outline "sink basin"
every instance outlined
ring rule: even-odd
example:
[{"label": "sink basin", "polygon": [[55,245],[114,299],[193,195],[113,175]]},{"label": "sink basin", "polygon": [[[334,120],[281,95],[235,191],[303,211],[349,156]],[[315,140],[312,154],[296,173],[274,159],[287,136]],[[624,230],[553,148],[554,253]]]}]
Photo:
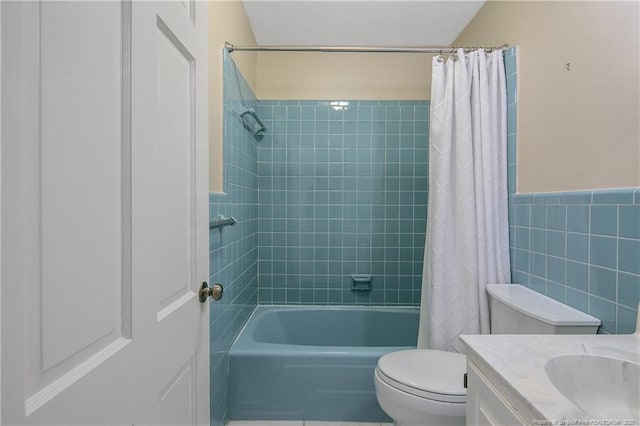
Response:
[{"label": "sink basin", "polygon": [[546,373],[551,382],[564,396],[594,419],[600,419],[633,420],[635,425],[640,423],[640,364],[626,360],[601,356],[579,355],[563,355],[549,360],[545,367]]}]

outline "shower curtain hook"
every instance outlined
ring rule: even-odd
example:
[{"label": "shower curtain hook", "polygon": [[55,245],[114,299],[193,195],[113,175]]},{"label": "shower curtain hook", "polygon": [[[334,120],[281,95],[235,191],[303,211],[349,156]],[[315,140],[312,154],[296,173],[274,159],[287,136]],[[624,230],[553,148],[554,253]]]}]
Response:
[{"label": "shower curtain hook", "polygon": [[437,61],[440,63],[444,62],[443,61],[442,50],[441,48],[438,56],[437,59]]}]

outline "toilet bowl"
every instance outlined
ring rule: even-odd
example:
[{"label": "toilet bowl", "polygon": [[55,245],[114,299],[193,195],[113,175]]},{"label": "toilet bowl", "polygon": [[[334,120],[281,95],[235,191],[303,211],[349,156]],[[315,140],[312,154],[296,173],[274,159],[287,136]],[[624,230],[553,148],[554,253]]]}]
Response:
[{"label": "toilet bowl", "polygon": [[374,377],[377,398],[384,411],[393,418],[398,426],[414,426],[441,425],[446,426],[465,425],[465,412],[466,390],[464,386],[464,376],[466,369],[466,357],[461,354],[432,350],[406,350],[386,354],[379,360]]},{"label": "toilet bowl", "polygon": [[[388,353],[380,358],[374,376],[376,395],[380,406],[394,421],[397,426],[448,426],[465,424],[466,392],[464,385],[464,375],[466,371],[466,356],[458,353],[435,350],[414,349]],[[567,334],[596,333],[600,320],[517,284],[502,285],[492,284],[487,286],[490,304],[490,313],[492,332],[498,334]]]}]

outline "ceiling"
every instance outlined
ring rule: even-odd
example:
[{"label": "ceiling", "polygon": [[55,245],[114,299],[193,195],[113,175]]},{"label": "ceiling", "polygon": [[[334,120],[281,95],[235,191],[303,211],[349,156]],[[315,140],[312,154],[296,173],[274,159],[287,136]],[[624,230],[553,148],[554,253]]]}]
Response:
[{"label": "ceiling", "polygon": [[372,46],[413,46],[450,45],[475,15],[484,3],[484,0],[470,1],[447,0],[443,1],[415,0],[389,0],[385,1],[367,0],[344,0],[340,1],[320,0],[242,0],[258,45]]}]

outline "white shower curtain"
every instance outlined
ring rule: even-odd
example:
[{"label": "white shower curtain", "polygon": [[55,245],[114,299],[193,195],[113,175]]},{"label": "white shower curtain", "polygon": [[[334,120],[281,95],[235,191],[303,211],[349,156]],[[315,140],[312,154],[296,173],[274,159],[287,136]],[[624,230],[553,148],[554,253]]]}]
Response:
[{"label": "white shower curtain", "polygon": [[496,50],[486,55],[482,49],[465,54],[461,49],[445,61],[441,58],[433,58],[430,123],[429,180],[428,212],[418,347],[463,352],[463,348],[457,337],[461,334],[489,334],[488,302],[485,288],[488,283],[510,283],[506,139],[506,86],[502,50]]}]

